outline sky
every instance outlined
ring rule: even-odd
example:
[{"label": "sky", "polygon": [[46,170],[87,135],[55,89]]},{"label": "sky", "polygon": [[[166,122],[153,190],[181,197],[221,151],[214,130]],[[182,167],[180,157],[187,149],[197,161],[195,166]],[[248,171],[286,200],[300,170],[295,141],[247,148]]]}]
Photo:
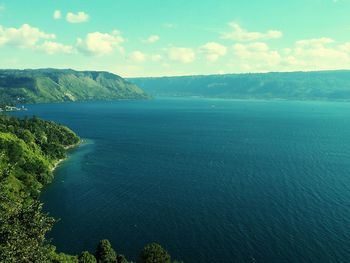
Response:
[{"label": "sky", "polygon": [[350,69],[350,0],[295,0],[291,1],[269,0],[247,0],[243,1],[227,0],[75,0],[0,0],[0,68],[70,68],[78,70],[96,70],[109,71],[125,77],[191,75],[281,71],[301,71],[339,69]]}]

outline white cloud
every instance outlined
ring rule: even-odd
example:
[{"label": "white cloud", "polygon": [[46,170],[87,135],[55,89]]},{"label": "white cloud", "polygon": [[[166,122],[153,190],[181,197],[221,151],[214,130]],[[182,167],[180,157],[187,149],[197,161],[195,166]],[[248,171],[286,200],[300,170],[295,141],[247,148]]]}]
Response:
[{"label": "white cloud", "polygon": [[204,53],[206,57],[207,60],[211,62],[217,61],[220,57],[226,55],[227,51],[227,48],[224,46],[218,43],[213,42],[209,42],[204,45],[200,47],[200,51]]},{"label": "white cloud", "polygon": [[146,40],[143,41],[146,43],[147,43],[151,44],[156,42],[159,41],[160,37],[157,35],[153,35],[149,36]]},{"label": "white cloud", "polygon": [[49,34],[42,31],[39,28],[33,27],[27,24],[25,24],[18,28],[6,28],[0,25],[0,46],[9,46],[26,49],[43,51],[48,54],[62,53],[71,54],[75,52],[75,50],[72,46],[66,45],[53,41],[51,41],[57,37],[53,34]]},{"label": "white cloud", "polygon": [[56,20],[63,18],[62,17],[61,11],[59,10],[55,10],[53,14],[53,18]]},{"label": "white cloud", "polygon": [[250,32],[242,28],[238,23],[232,22],[228,24],[230,26],[232,30],[230,32],[222,33],[221,37],[224,39],[228,39],[240,42],[247,42],[251,41],[264,40],[277,39],[282,37],[282,32],[275,30],[267,30],[269,31],[263,33],[261,32]]},{"label": "white cloud", "polygon": [[6,28],[0,25],[0,46],[3,45],[13,46],[23,48],[30,47],[34,47],[38,42],[42,40],[55,39],[56,36],[53,34],[48,34],[35,27],[31,27],[31,26],[27,24],[23,24],[20,28]]},{"label": "white cloud", "polygon": [[116,30],[111,33],[103,33],[99,32],[89,33],[84,39],[78,38],[77,41],[77,47],[81,52],[86,53],[92,55],[98,55],[96,56],[104,55],[112,53],[116,50],[119,50],[121,53],[125,51],[121,45],[125,40],[121,35],[119,31]]},{"label": "white cloud", "polygon": [[262,42],[253,42],[255,43],[243,44],[235,44],[233,47],[235,58],[234,62],[241,70],[250,72],[257,71],[268,71],[272,70],[277,69],[279,64],[281,61],[281,56],[278,51],[271,50],[267,44]]},{"label": "white cloud", "polygon": [[59,53],[70,54],[75,53],[75,49],[71,46],[70,45],[66,45],[56,42],[50,41],[46,41],[37,48],[40,50],[42,50],[48,54],[52,55],[53,54]]},{"label": "white cloud", "polygon": [[318,48],[322,47],[327,44],[333,43],[335,42],[333,39],[324,37],[322,38],[310,39],[304,40],[300,40],[296,42],[296,46],[302,48]]},{"label": "white cloud", "polygon": [[300,40],[296,42],[294,47],[289,49],[285,50],[285,56],[283,66],[287,67],[292,70],[302,70],[341,69],[350,67],[350,43],[345,43],[341,45],[336,45],[336,42],[332,39],[323,37],[323,38]]},{"label": "white cloud", "polygon": [[194,51],[190,48],[182,48],[176,47],[172,47],[167,50],[168,52],[168,56],[170,60],[184,63],[186,64],[191,63],[195,60],[196,56]]},{"label": "white cloud", "polygon": [[142,63],[147,61],[154,62],[159,62],[163,61],[163,56],[159,54],[146,54],[140,51],[133,51],[129,56],[130,61],[133,62],[138,63]]},{"label": "white cloud", "polygon": [[140,51],[135,51],[131,53],[130,58],[133,62],[140,63],[144,62],[146,59],[146,55]]},{"label": "white cloud", "polygon": [[151,56],[151,60],[154,62],[158,62],[163,60],[163,58],[160,54],[156,54]]},{"label": "white cloud", "polygon": [[350,42],[345,42],[347,43],[342,44],[340,47],[341,50],[345,52],[348,52],[350,55]]},{"label": "white cloud", "polygon": [[66,16],[66,18],[67,22],[72,23],[80,23],[87,22],[89,19],[89,15],[84,12],[81,11],[77,13],[68,12]]},{"label": "white cloud", "polygon": [[234,56],[231,65],[231,69],[242,72],[287,71],[297,71],[301,70],[305,71],[314,70],[342,69],[350,67],[350,43],[337,44],[335,40],[324,37],[322,38],[309,39],[296,41],[294,46],[285,48],[279,51],[273,50],[265,43],[261,42],[257,42],[245,44],[240,43],[233,46]]}]

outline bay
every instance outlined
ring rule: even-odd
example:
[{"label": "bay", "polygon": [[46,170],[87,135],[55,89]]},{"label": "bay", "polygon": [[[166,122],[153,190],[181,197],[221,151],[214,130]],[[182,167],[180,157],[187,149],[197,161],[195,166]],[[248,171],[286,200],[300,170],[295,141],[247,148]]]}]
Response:
[{"label": "bay", "polygon": [[70,152],[70,158],[55,171],[55,181],[43,191],[42,197],[46,211],[60,220],[49,235],[59,250],[72,254],[87,250],[94,251],[97,242],[104,238],[109,239],[117,251],[135,260],[144,245],[151,242],[157,242],[163,245],[173,257],[188,262],[350,262],[350,104],[338,102],[252,101],[205,99],[157,99],[146,101],[90,102],[82,103],[27,105],[28,112],[14,113],[18,115],[34,115],[68,125],[84,139],[82,146]]}]

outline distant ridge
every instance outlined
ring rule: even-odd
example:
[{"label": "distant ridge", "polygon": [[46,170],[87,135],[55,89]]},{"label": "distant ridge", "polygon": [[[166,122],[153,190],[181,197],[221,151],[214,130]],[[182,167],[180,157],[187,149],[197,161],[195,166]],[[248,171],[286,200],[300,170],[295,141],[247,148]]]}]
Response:
[{"label": "distant ridge", "polygon": [[350,70],[338,70],[334,71],[293,72],[250,73],[242,74],[210,75],[169,77],[137,78],[130,78],[129,80],[137,85],[151,95],[161,97],[197,97],[243,99],[281,99],[304,100],[350,100]]},{"label": "distant ridge", "polygon": [[96,71],[77,71],[69,69],[29,69],[25,70],[0,70],[0,104],[35,103],[60,102],[71,101],[102,100],[129,99],[144,99],[148,97],[144,91],[135,85],[125,80],[119,76],[108,72]]}]

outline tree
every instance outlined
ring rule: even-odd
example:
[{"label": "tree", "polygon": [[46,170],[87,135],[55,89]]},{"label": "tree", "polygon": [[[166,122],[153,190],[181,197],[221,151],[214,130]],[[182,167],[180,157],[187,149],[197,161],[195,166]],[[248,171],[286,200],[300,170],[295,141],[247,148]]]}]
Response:
[{"label": "tree", "polygon": [[145,246],[141,253],[141,261],[144,263],[169,263],[171,262],[171,258],[167,251],[158,244],[154,243],[152,243],[150,244]]},{"label": "tree", "polygon": [[105,239],[106,240],[101,240],[98,245],[96,250],[96,254],[95,255],[98,263],[115,263],[117,259],[117,254],[112,247],[110,242],[109,241]]},{"label": "tree", "polygon": [[47,262],[56,263],[78,263],[78,257],[76,256],[69,255],[62,253],[58,253],[55,251],[53,251],[52,254],[51,260]]},{"label": "tree", "polygon": [[0,213],[0,262],[48,262],[52,248],[45,238],[45,234],[50,230],[53,224],[54,220],[42,212],[42,205],[39,201],[35,201],[29,204],[24,203],[24,204],[7,200],[1,200]]},{"label": "tree", "polygon": [[126,258],[122,255],[118,255],[117,258],[117,263],[129,263]]},{"label": "tree", "polygon": [[97,261],[94,255],[91,254],[87,251],[83,251],[85,252],[82,252],[80,256],[78,258],[78,262],[81,263],[96,263]]}]

